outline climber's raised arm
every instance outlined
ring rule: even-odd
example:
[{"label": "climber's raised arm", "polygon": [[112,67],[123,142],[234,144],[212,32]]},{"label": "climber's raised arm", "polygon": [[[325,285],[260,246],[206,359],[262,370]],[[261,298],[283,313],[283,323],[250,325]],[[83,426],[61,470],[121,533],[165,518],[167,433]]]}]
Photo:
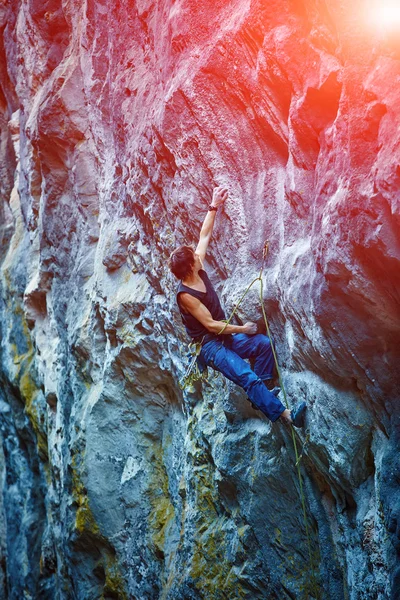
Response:
[{"label": "climber's raised arm", "polygon": [[[201,228],[200,237],[195,251],[192,246],[184,245],[180,246],[171,253],[168,264],[171,271],[180,281],[176,291],[176,298],[183,324],[187,333],[196,345],[196,353],[193,357],[201,370],[208,366],[224,374],[228,379],[241,386],[254,406],[260,410],[273,422],[280,418],[298,427],[304,427],[306,404],[303,400],[296,409],[290,410],[277,398],[280,388],[274,385],[274,362],[276,358],[269,338],[262,334],[257,334],[257,324],[250,322],[240,325],[233,325],[226,317],[217,294],[207,273],[204,269],[202,261],[205,257],[215,221],[215,211],[228,197],[227,189],[218,187],[213,190],[212,201]],[[192,380],[194,363],[192,359],[184,374],[184,386]],[[247,357],[254,359],[254,371],[246,361]]]},{"label": "climber's raised arm", "polygon": [[215,188],[214,187],[212,201],[203,223],[200,233],[199,241],[195,251],[202,261],[205,257],[212,233],[214,224],[216,211],[220,205],[224,203],[228,196],[228,191],[220,186]]}]

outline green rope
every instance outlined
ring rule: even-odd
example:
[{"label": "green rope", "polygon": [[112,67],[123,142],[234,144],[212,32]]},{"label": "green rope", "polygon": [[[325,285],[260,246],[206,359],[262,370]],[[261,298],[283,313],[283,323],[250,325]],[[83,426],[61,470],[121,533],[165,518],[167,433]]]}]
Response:
[{"label": "green rope", "polygon": [[254,283],[255,283],[260,280],[260,276],[258,276],[258,277],[254,279],[246,289],[246,290],[240,299],[235,306],[228,320],[226,320],[225,324],[221,330],[219,331],[217,335],[221,335],[225,330],[226,328],[230,323],[236,312],[243,300],[250,290]]},{"label": "green rope", "polygon": [[[297,470],[300,490],[300,495],[302,507],[305,530],[306,534],[309,558],[311,573],[311,586],[318,599],[319,597],[319,592],[316,580],[314,566],[314,562],[311,549],[311,544],[307,516],[305,498],[303,487],[303,483],[300,466],[303,453],[299,454],[294,429],[292,426],[291,431],[296,461],[295,465]],[[265,311],[263,296],[263,282],[260,275],[260,301],[264,320],[268,337],[269,337],[274,358],[280,386],[282,390],[285,404],[287,409],[289,409],[289,404],[287,398],[286,391],[281,374],[274,345],[272,339],[268,322]],[[304,450],[305,445],[304,443],[303,448]]]},{"label": "green rope", "polygon": [[[221,330],[218,335],[222,334],[236,313],[240,305],[256,281],[260,281],[260,302],[266,330],[270,341],[279,381],[280,386],[282,390],[285,404],[287,409],[289,409],[289,405],[286,392],[278,362],[277,356],[270,331],[269,325],[265,311],[263,295],[263,282],[262,278],[265,260],[268,253],[268,242],[266,242],[263,251],[263,260],[259,276],[252,281],[234,307],[230,316]],[[314,566],[314,562],[311,549],[311,544],[307,516],[305,498],[303,486],[303,482],[300,468],[300,464],[303,454],[299,454],[294,429],[292,426],[291,431],[296,461],[295,465],[297,470],[304,523],[306,535],[311,573],[311,586],[316,597],[319,598],[319,592],[316,580]]]}]

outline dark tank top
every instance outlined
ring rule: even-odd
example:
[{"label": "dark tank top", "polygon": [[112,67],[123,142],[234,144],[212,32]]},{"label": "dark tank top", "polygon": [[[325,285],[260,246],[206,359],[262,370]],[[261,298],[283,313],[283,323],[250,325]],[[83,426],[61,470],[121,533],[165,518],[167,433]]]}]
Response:
[{"label": "dark tank top", "polygon": [[[184,312],[179,302],[179,295],[182,293],[187,293],[200,300],[207,308],[210,312],[214,320],[220,321],[226,318],[218,297],[205,271],[201,269],[199,275],[205,284],[206,292],[202,292],[189,287],[180,282],[177,292],[176,297],[182,320],[188,334],[193,340],[204,344],[208,341],[219,338],[218,336],[209,332],[197,319],[188,312]],[[224,337],[229,337],[225,335]]]}]

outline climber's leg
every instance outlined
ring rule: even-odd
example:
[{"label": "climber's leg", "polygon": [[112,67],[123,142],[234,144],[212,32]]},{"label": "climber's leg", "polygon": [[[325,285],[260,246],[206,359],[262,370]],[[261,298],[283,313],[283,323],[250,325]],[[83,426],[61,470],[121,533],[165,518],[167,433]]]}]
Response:
[{"label": "climber's leg", "polygon": [[262,381],[250,367],[247,362],[236,353],[225,346],[220,340],[216,341],[211,341],[205,344],[202,349],[201,354],[207,365],[221,372],[229,379],[244,389],[252,402],[273,422],[277,420],[286,410],[284,406],[265,386]]},{"label": "climber's leg", "polygon": [[227,347],[243,358],[254,359],[254,371],[262,381],[272,380],[275,363],[270,340],[268,336],[262,334],[250,335],[238,333],[231,336],[227,336],[228,340],[224,342]]}]

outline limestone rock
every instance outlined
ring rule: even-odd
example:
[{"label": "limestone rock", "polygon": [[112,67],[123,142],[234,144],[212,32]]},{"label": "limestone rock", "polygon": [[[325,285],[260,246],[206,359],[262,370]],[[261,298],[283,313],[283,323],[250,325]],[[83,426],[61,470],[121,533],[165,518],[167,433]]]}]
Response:
[{"label": "limestone rock", "polygon": [[[400,61],[398,39],[366,21],[360,3],[247,0],[225,2],[33,0],[0,4],[0,243],[0,594],[3,598],[156,600],[319,598],[323,600],[399,599],[400,580],[399,425],[399,321]],[[229,199],[219,213],[207,259],[208,270],[228,313],[260,271],[265,240],[270,248],[263,272],[264,301],[290,405],[304,398],[308,403],[306,430],[296,432],[297,457],[290,430],[254,411],[242,391],[218,374],[184,392],[178,385],[183,374],[186,337],[175,304],[176,283],[166,266],[171,250],[181,243],[195,244],[215,185],[229,187]],[[237,314],[263,326],[257,281]]]}]

